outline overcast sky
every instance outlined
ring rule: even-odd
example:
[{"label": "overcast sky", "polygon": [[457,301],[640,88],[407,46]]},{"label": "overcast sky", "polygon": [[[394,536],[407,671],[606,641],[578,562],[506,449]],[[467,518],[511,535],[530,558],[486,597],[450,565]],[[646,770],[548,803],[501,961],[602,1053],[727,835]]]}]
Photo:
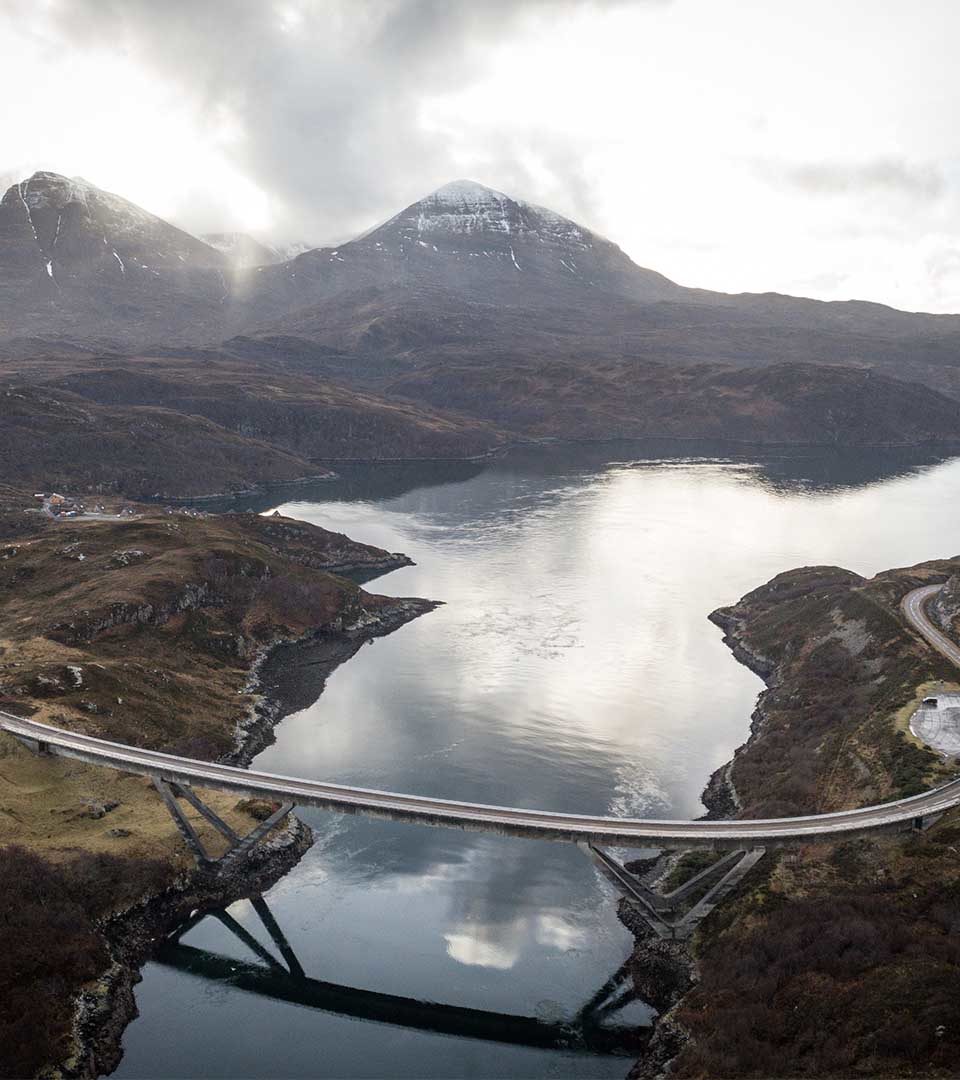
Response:
[{"label": "overcast sky", "polygon": [[468,177],[566,213],[618,242],[636,261],[686,284],[732,291],[778,290],[829,299],[861,297],[912,309],[960,312],[960,3],[951,0],[220,0],[0,0],[0,176],[9,181],[41,168],[84,177],[196,232],[236,228],[283,241],[340,242],[450,179]]}]

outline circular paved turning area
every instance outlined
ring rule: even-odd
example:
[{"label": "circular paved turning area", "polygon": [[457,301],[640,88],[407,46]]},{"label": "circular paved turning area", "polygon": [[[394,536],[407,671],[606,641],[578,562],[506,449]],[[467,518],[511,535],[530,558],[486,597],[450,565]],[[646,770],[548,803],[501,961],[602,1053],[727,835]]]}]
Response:
[{"label": "circular paved turning area", "polygon": [[914,735],[934,750],[951,757],[960,756],[960,694],[937,694],[937,706],[922,705],[914,714],[910,722],[910,729]]}]

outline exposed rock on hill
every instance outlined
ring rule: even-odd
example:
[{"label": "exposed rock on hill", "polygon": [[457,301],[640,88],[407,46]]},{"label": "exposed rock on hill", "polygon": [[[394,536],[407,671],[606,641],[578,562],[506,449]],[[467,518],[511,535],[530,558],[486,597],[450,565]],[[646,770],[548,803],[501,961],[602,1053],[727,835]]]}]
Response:
[{"label": "exposed rock on hill", "polygon": [[955,574],[949,578],[944,587],[934,598],[930,605],[930,609],[935,621],[949,634],[957,634],[960,638],[960,574]]}]

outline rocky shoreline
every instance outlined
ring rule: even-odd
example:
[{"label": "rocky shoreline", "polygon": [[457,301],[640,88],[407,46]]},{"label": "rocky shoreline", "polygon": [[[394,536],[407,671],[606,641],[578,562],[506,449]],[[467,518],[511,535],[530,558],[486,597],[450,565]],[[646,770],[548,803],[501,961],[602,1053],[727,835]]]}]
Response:
[{"label": "rocky shoreline", "polygon": [[335,633],[327,631],[310,632],[297,638],[279,640],[259,650],[252,664],[244,692],[253,695],[253,701],[245,717],[238,723],[235,749],[222,758],[223,763],[243,767],[275,741],[274,728],[284,717],[313,703],[320,695],[330,674],[341,664],[350,659],[367,643],[391,633],[413,619],[440,606],[439,602],[401,598],[390,608],[356,622]]},{"label": "rocky shoreline", "polygon": [[138,1014],[133,987],[142,979],[140,972],[160,940],[192,913],[219,908],[263,892],[292,869],[312,844],[312,831],[292,814],[284,828],[253,850],[244,862],[224,877],[192,871],[171,888],[110,919],[102,928],[111,956],[111,965],[92,987],[84,990],[77,1001],[73,1029],[74,1050],[56,1069],[45,1071],[43,1075],[71,1080],[91,1080],[113,1072],[122,1058],[121,1040],[126,1027]]},{"label": "rocky shoreline", "polygon": [[[940,988],[957,983],[957,962],[943,952],[956,910],[955,813],[919,837],[880,836],[769,854],[762,868],[704,922],[688,948],[669,945],[667,984],[676,996],[656,1021],[653,1039],[630,1076],[647,1080],[666,1076],[947,1075],[956,1058],[956,1038]],[[938,560],[865,578],[833,566],[804,567],[781,573],[734,604],[711,613],[734,657],[764,681],[752,714],[749,736],[728,762],[712,773],[702,797],[710,818],[777,817],[832,811],[917,793],[952,775],[936,757],[903,736],[902,724],[926,684],[957,678],[938,655],[919,642],[900,616],[901,598],[914,587],[955,575],[957,560]],[[651,965],[651,944],[641,924],[633,963],[639,969]],[[900,1041],[878,1036],[898,1024],[922,1034]]]},{"label": "rocky shoreline", "polygon": [[729,608],[723,607],[710,613],[707,618],[723,631],[723,642],[730,650],[734,658],[764,681],[766,689],[759,694],[754,711],[751,716],[750,734],[747,740],[735,749],[733,757],[717,769],[709,778],[701,798],[708,811],[706,819],[714,820],[733,817],[742,807],[742,801],[733,781],[732,772],[736,757],[747,748],[760,731],[764,722],[763,703],[765,694],[774,684],[776,666],[773,661],[749,649],[741,633],[741,623]]},{"label": "rocky shoreline", "polygon": [[[657,937],[626,901],[620,901],[618,916],[635,938],[634,951],[629,961],[635,985],[641,997],[659,1011],[653,1034],[642,1055],[628,1074],[627,1080],[662,1080],[670,1074],[673,1063],[689,1041],[690,1035],[674,1015],[684,998],[699,980],[698,966],[689,941],[666,942]],[[724,632],[723,641],[737,660],[764,680],[767,689],[761,692],[751,719],[751,733],[747,741],[737,747],[732,758],[712,773],[701,795],[701,799],[706,808],[705,821],[733,818],[741,808],[742,802],[731,777],[734,760],[749,744],[763,725],[762,699],[773,683],[776,667],[772,661],[751,651],[740,635],[740,622],[729,608],[720,608],[708,614],[708,619]]]},{"label": "rocky shoreline", "polygon": [[[146,897],[134,907],[111,918],[100,926],[112,961],[96,983],[79,994],[74,1014],[71,1053],[55,1067],[44,1070],[42,1075],[70,1080],[94,1080],[115,1070],[122,1058],[121,1040],[126,1027],[138,1015],[134,989],[157,943],[194,912],[220,908],[268,889],[297,864],[313,842],[311,829],[293,814],[285,826],[255,847],[245,860],[221,876],[194,869],[160,894]],[[244,767],[274,741],[274,727],[287,715],[317,700],[330,673],[374,638],[387,635],[410,620],[439,606],[439,602],[400,598],[376,612],[363,611],[337,630],[312,631],[293,639],[281,639],[261,648],[254,658],[244,691],[255,698],[245,717],[238,722],[235,749],[221,758],[224,763]],[[410,562],[406,557],[396,557],[382,572]]]}]

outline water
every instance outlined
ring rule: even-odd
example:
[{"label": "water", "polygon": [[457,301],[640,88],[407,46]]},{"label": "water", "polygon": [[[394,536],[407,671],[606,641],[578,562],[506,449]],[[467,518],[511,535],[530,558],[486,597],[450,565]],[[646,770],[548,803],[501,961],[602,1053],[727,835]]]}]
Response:
[{"label": "water", "polygon": [[[365,648],[333,674],[318,702],[285,720],[255,766],[271,771],[474,801],[613,815],[684,817],[699,815],[704,781],[744,739],[760,681],[734,661],[705,615],[783,570],[805,564],[836,563],[864,574],[956,553],[960,531],[960,462],[899,454],[725,459],[709,452],[679,460],[649,446],[541,450],[482,464],[363,469],[287,501],[254,502],[411,556],[418,562],[366,586],[375,591],[440,599],[446,605]],[[630,1059],[605,1052],[602,1035],[580,1050],[523,1045],[530,1027],[512,1017],[568,1022],[618,968],[631,950],[609,887],[575,847],[306,812],[318,840],[301,864],[265,898],[308,982],[275,974],[228,926],[208,916],[148,968],[136,994],[141,1016],[126,1031],[120,1076],[393,1077],[621,1077]],[[253,907],[242,901],[228,915],[283,959]],[[608,1028],[646,1025],[653,1011],[632,1000],[604,1020]],[[452,1006],[446,1011],[418,1007],[417,999]]]}]

